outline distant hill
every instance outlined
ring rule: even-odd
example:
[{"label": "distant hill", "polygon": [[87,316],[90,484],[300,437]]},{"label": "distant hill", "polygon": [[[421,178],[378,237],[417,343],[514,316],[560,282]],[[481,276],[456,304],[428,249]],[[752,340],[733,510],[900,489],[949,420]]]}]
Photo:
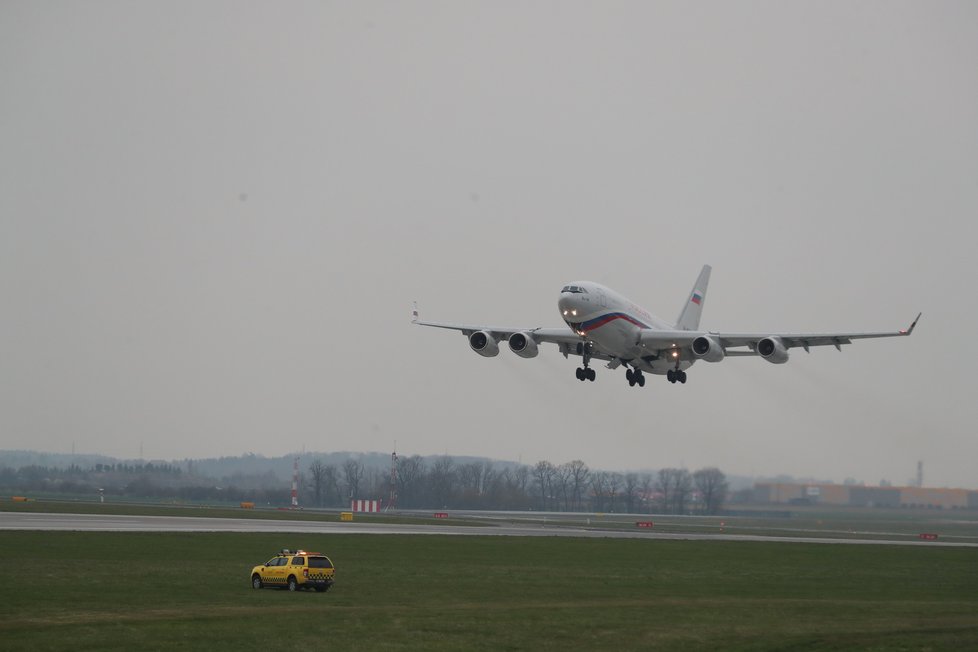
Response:
[{"label": "distant hill", "polygon": [[[239,475],[266,475],[270,473],[284,480],[292,477],[296,454],[268,457],[251,453],[213,458],[170,460],[153,459],[149,460],[124,459],[94,454],[72,454],[17,450],[0,450],[0,468],[19,468],[35,466],[57,469],[67,469],[73,467],[89,469],[99,465],[119,465],[139,466],[150,463],[154,465],[170,464],[196,476],[223,478]],[[325,464],[340,467],[349,459],[357,460],[368,470],[389,470],[391,461],[391,454],[375,452],[306,452],[298,454],[300,471],[305,471],[315,459]],[[468,456],[451,456],[458,465],[474,462],[490,462],[499,469],[518,466],[516,462],[491,460],[487,458]],[[427,464],[443,456],[423,456]]]},{"label": "distant hill", "polygon": [[[77,467],[89,469],[99,465],[114,465],[123,464],[131,466],[168,464],[179,468],[188,474],[200,477],[223,479],[244,475],[253,476],[273,476],[286,484],[292,475],[295,453],[274,457],[268,457],[251,453],[213,458],[185,458],[181,460],[141,460],[117,458],[95,454],[72,454],[17,450],[0,450],[0,468],[18,469],[23,467],[36,466],[58,469]],[[341,451],[337,452],[310,452],[298,453],[300,471],[305,472],[314,460],[340,468],[350,458],[357,460],[368,470],[379,473],[389,471],[391,459],[390,453]],[[518,462],[492,459],[484,457],[451,455],[456,464],[491,462],[497,470],[521,466]],[[755,479],[747,476],[726,475],[731,490],[751,487]],[[444,455],[422,456],[428,466]],[[793,478],[778,475],[778,481],[791,482]],[[642,469],[640,473],[657,473],[656,469]]]},{"label": "distant hill", "polygon": [[85,468],[93,467],[97,464],[112,464],[124,461],[107,456],[95,454],[65,454],[18,450],[0,450],[0,467],[19,468],[30,466],[39,466],[53,468],[67,468],[74,466]]}]

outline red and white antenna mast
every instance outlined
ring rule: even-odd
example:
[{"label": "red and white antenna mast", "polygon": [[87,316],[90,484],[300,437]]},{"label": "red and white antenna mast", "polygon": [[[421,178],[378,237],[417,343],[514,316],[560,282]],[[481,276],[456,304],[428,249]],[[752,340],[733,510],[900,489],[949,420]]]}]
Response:
[{"label": "red and white antenna mast", "polygon": [[389,500],[384,512],[397,508],[396,507],[396,500],[397,496],[396,489],[396,485],[397,469],[396,464],[397,460],[396,449],[392,454],[390,481],[390,491]]},{"label": "red and white antenna mast", "polygon": [[299,462],[299,456],[294,457],[294,469],[291,492],[291,504],[292,508],[298,508],[297,491],[299,472],[298,468]]}]

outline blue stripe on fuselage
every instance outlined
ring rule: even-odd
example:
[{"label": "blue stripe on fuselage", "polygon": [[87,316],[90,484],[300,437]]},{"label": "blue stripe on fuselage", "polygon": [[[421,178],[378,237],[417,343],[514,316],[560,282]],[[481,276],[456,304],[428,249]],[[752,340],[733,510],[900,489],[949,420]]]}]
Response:
[{"label": "blue stripe on fuselage", "polygon": [[637,320],[633,317],[624,313],[618,312],[613,313],[608,313],[580,324],[578,330],[588,332],[596,329],[618,319],[622,319],[639,327],[646,329],[651,327]]}]

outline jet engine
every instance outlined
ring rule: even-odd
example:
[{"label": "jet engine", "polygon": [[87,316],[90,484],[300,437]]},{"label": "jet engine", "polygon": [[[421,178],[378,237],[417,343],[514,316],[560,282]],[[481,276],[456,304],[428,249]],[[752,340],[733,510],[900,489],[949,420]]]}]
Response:
[{"label": "jet engine", "polygon": [[776,364],[782,364],[788,361],[789,357],[789,352],[779,337],[772,336],[761,339],[757,344],[756,351],[760,356],[769,362]]},{"label": "jet engine", "polygon": [[475,331],[468,338],[471,349],[480,355],[486,357],[493,357],[499,354],[498,344],[491,334],[485,331]]},{"label": "jet engine", "polygon": [[529,333],[523,332],[519,332],[511,335],[508,341],[510,349],[517,355],[523,358],[532,358],[538,355],[538,346],[536,342]]},{"label": "jet engine", "polygon": [[693,340],[691,347],[695,357],[700,358],[708,362],[718,362],[724,359],[725,353],[720,343],[716,338],[709,336],[699,336]]}]

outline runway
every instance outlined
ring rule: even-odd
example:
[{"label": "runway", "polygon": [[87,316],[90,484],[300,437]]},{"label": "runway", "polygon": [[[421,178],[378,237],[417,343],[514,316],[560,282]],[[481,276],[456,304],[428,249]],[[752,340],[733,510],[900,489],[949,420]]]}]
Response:
[{"label": "runway", "polygon": [[608,530],[574,527],[548,526],[535,524],[476,527],[472,526],[393,524],[375,523],[295,521],[286,520],[163,516],[28,513],[0,512],[0,530],[112,532],[210,532],[335,534],[553,537],[665,540],[806,543],[861,545],[889,545],[978,548],[976,543],[946,541],[885,540],[872,539],[722,534],[668,533],[649,531]]}]

